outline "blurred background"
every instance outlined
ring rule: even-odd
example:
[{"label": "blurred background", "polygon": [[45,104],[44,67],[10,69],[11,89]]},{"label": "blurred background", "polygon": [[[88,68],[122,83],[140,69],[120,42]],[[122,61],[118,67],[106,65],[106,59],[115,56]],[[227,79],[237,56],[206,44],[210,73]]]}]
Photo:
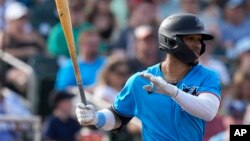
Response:
[{"label": "blurred background", "polygon": [[[229,124],[250,124],[250,20],[250,0],[69,0],[71,18],[79,65],[88,102],[94,104],[97,109],[109,107],[117,94],[122,88],[127,79],[134,73],[142,70],[162,60],[165,56],[164,52],[160,52],[158,48],[157,30],[161,21],[171,14],[185,12],[196,14],[203,20],[206,30],[215,36],[215,40],[206,42],[206,52],[200,57],[200,63],[218,72],[222,83],[222,96],[220,109],[215,119],[207,123],[204,141],[224,141],[229,140]],[[123,129],[118,133],[106,132],[93,126],[85,127],[80,126],[75,118],[74,111],[76,104],[80,100],[73,69],[63,31],[57,13],[54,0],[0,0],[0,141],[7,141],[138,141],[142,141],[140,121],[135,118]]]}]

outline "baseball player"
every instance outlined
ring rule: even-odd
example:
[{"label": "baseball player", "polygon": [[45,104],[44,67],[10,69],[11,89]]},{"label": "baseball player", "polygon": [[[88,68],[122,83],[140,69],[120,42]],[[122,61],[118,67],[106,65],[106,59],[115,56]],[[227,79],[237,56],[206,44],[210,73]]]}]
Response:
[{"label": "baseball player", "polygon": [[96,111],[93,105],[84,105],[81,103],[77,104],[76,113],[78,120],[81,125],[94,125],[105,130],[118,130],[128,123],[134,116],[138,117],[142,123],[142,135],[144,141],[199,141],[203,140],[206,121],[212,120],[216,115],[220,104],[221,92],[219,76],[214,71],[210,70],[199,64],[199,56],[203,54],[205,50],[204,40],[210,40],[214,38],[204,30],[203,23],[196,15],[183,13],[181,14],[175,14],[168,17],[161,23],[158,33],[159,43],[159,48],[167,53],[165,60],[148,68],[147,70],[135,74],[130,77],[110,108]]}]

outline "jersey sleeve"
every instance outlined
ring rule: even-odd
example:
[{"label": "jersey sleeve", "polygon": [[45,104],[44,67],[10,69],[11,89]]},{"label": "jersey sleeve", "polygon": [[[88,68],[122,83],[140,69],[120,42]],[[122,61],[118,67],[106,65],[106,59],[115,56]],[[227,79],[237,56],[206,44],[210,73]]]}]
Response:
[{"label": "jersey sleeve", "polygon": [[204,80],[200,87],[199,88],[198,93],[211,93],[215,95],[219,98],[221,98],[221,83],[219,75],[215,72],[214,71],[210,71],[207,76]]},{"label": "jersey sleeve", "polygon": [[136,74],[132,76],[131,76],[126,83],[123,89],[119,92],[114,101],[113,106],[114,110],[119,114],[126,117],[133,117],[135,114],[136,109],[134,97],[134,89],[133,87],[135,82]]}]

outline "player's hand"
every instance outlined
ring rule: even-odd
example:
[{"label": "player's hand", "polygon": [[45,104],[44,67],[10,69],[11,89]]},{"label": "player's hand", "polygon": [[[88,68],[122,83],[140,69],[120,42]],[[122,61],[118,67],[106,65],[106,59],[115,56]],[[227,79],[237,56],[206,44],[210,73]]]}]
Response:
[{"label": "player's hand", "polygon": [[157,77],[149,73],[144,72],[140,74],[144,78],[145,78],[151,82],[149,85],[145,85],[144,84],[143,89],[150,92],[154,92],[164,94],[172,97],[176,97],[178,93],[178,88],[175,86],[166,82],[162,77]]},{"label": "player's hand", "polygon": [[86,105],[86,106],[82,103],[78,103],[75,111],[77,118],[78,122],[82,125],[95,125],[97,123],[98,119],[97,120],[98,116],[97,113],[93,105]]}]

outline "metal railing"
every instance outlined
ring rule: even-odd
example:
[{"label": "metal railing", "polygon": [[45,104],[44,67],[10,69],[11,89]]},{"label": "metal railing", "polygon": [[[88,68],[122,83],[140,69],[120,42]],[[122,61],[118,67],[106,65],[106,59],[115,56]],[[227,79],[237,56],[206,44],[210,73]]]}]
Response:
[{"label": "metal railing", "polygon": [[26,123],[30,123],[32,124],[32,128],[34,132],[33,139],[32,141],[41,141],[41,118],[38,116],[32,116],[24,117],[16,116],[0,115],[0,122],[11,122]]},{"label": "metal railing", "polygon": [[37,88],[37,79],[34,71],[32,67],[19,59],[8,53],[3,51],[4,50],[0,49],[0,59],[1,59],[8,64],[22,71],[26,74],[27,74],[28,78],[28,82],[27,82],[28,87],[27,92],[27,98],[31,103],[32,107],[30,107],[33,113],[35,113],[37,112],[35,108],[33,107],[37,107],[38,101],[36,94],[38,89]]}]

